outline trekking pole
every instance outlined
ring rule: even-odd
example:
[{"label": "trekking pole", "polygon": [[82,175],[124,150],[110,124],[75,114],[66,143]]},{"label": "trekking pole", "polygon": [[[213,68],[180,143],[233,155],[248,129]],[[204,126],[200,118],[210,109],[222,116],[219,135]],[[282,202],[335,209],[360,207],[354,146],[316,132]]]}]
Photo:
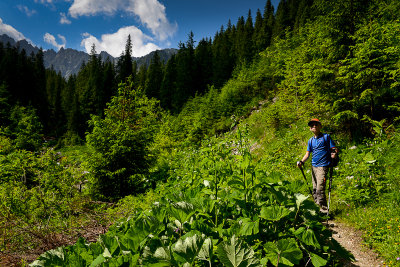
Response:
[{"label": "trekking pole", "polygon": [[330,175],[329,180],[328,195],[328,200],[327,215],[328,219],[327,220],[329,219],[329,213],[330,205],[331,193],[332,181],[333,177],[332,179],[333,173],[333,166],[330,166]]},{"label": "trekking pole", "polygon": [[[300,167],[299,167],[301,171],[303,176],[306,183],[307,184],[308,184],[307,181],[307,179],[304,173],[302,166],[300,164]],[[313,196],[312,191],[308,186],[307,186],[311,195],[312,196]]]}]

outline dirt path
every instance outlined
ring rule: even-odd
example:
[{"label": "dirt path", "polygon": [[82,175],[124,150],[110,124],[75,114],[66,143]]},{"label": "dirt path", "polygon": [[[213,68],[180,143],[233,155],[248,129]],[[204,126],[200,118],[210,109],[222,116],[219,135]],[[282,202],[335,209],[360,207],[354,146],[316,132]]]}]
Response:
[{"label": "dirt path", "polygon": [[378,255],[373,251],[367,248],[362,246],[363,242],[361,232],[350,227],[342,223],[335,221],[329,221],[329,225],[333,232],[333,237],[345,248],[353,254],[355,258],[355,262],[346,264],[345,267],[359,266],[360,267],[382,267],[384,261],[378,257]]}]

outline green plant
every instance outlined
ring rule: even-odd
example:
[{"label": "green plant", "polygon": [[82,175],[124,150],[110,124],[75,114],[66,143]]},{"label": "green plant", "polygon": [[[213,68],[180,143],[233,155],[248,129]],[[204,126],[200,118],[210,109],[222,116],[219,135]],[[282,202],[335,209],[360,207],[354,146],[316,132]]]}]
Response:
[{"label": "green plant", "polygon": [[72,264],[79,258],[83,266],[102,263],[112,265],[133,264],[184,265],[191,266],[200,264],[233,266],[269,264],[303,265],[310,259],[315,266],[322,266],[336,261],[341,257],[348,259],[353,258],[332,238],[332,233],[320,222],[321,218],[318,213],[318,208],[307,196],[291,191],[290,182],[277,182],[275,176],[268,176],[264,169],[256,171],[256,163],[252,159],[246,131],[240,128],[233,139],[228,138],[221,142],[210,141],[196,153],[196,161],[191,161],[192,155],[187,153],[189,162],[181,165],[179,172],[186,175],[171,177],[168,185],[164,185],[158,192],[160,196],[150,209],[136,212],[128,219],[113,225],[106,234],[101,236],[98,242],[89,244],[82,240],[72,246],[46,252],[30,266],[43,266],[47,264]]},{"label": "green plant", "polygon": [[92,130],[87,135],[87,142],[89,147],[93,150],[88,159],[88,164],[91,180],[92,195],[96,198],[110,200],[115,200],[132,193],[144,191],[142,190],[147,187],[144,176],[148,171],[151,165],[152,157],[150,154],[150,149],[153,137],[158,127],[158,117],[159,111],[156,99],[148,99],[144,94],[140,88],[135,89],[130,78],[127,82],[120,85],[117,96],[113,97],[106,110],[104,119],[97,116],[93,116],[89,123]]}]

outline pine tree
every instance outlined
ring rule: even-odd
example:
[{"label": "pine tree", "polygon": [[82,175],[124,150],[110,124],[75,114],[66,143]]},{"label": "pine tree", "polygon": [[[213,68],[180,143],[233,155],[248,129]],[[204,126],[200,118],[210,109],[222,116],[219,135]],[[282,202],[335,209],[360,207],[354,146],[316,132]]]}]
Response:
[{"label": "pine tree", "polygon": [[111,100],[111,97],[115,95],[117,90],[117,86],[115,76],[116,76],[113,63],[108,59],[107,59],[103,66],[103,70],[102,81],[103,88],[101,96],[101,105],[102,109],[106,108],[106,104]]},{"label": "pine tree", "polygon": [[167,62],[161,87],[160,90],[160,104],[162,108],[172,111],[174,111],[173,108],[172,104],[174,101],[175,96],[176,98],[176,81],[177,77],[176,62],[176,57],[174,54]]},{"label": "pine tree", "polygon": [[270,45],[272,41],[272,33],[275,23],[274,8],[271,2],[271,0],[268,0],[264,9],[263,20],[263,26],[265,34],[266,42],[266,47],[270,46]]},{"label": "pine tree", "polygon": [[163,77],[163,66],[159,56],[158,51],[155,51],[155,52],[149,66],[145,85],[145,92],[147,97],[150,98],[155,98],[159,99],[160,97],[160,90]]},{"label": "pine tree", "polygon": [[281,0],[279,4],[276,12],[275,19],[274,27],[272,33],[272,37],[275,38],[279,38],[283,37],[285,33],[285,29],[287,29],[290,25],[290,18],[289,5],[287,0]]},{"label": "pine tree", "polygon": [[220,31],[216,33],[212,46],[213,60],[212,59],[213,65],[212,80],[215,87],[220,88],[231,76],[237,57],[236,51],[233,40],[234,41],[236,37],[236,32],[235,27],[228,23],[228,27],[226,31],[224,31],[223,25]]},{"label": "pine tree", "polygon": [[131,37],[129,34],[126,42],[125,49],[125,50],[121,55],[117,63],[117,80],[118,82],[125,81],[125,79],[131,75],[132,75],[133,71],[132,64],[133,64],[132,59],[132,46]]},{"label": "pine tree", "polygon": [[147,75],[147,69],[145,65],[143,64],[144,65],[140,65],[139,70],[136,76],[135,75],[134,86],[137,88],[142,88],[144,91]]},{"label": "pine tree", "polygon": [[253,41],[255,52],[256,53],[258,53],[264,50],[267,46],[267,35],[265,29],[262,15],[260,10],[258,8],[257,12],[254,27]]},{"label": "pine tree", "polygon": [[197,86],[197,92],[201,94],[205,92],[208,84],[209,86],[212,82],[212,78],[213,62],[212,55],[211,40],[207,39],[202,39],[199,43],[195,50],[195,83]]},{"label": "pine tree", "polygon": [[246,63],[250,63],[252,61],[254,54],[253,36],[254,34],[253,22],[251,12],[251,10],[249,10],[245,25],[244,32],[244,38],[243,36],[244,41],[244,45],[243,50],[244,54],[243,56]]},{"label": "pine tree", "polygon": [[196,91],[197,86],[195,82],[194,53],[194,35],[192,31],[188,36],[188,40],[186,43],[186,45],[182,43],[179,44],[179,50],[176,57],[177,75],[176,89],[177,91],[174,101],[173,105],[176,110],[180,110],[182,106],[187,100],[190,96],[194,96]]},{"label": "pine tree", "polygon": [[245,30],[245,21],[243,16],[240,16],[238,20],[236,26],[236,30],[235,35],[233,41],[234,49],[234,53],[236,56],[236,64],[240,64],[244,62],[245,56],[245,46],[246,40],[244,40]]},{"label": "pine tree", "polygon": [[3,84],[0,84],[0,128],[3,127],[7,126],[9,122],[9,116],[11,108],[10,101],[10,95],[7,88],[5,83],[1,83]]}]

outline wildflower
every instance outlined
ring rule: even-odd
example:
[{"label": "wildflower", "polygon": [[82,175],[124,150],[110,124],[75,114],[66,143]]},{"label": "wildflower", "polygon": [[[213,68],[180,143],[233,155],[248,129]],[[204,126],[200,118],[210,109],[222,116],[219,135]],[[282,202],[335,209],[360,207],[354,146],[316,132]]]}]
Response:
[{"label": "wildflower", "polygon": [[395,260],[399,261],[400,259],[400,257],[396,257],[398,258]]}]

